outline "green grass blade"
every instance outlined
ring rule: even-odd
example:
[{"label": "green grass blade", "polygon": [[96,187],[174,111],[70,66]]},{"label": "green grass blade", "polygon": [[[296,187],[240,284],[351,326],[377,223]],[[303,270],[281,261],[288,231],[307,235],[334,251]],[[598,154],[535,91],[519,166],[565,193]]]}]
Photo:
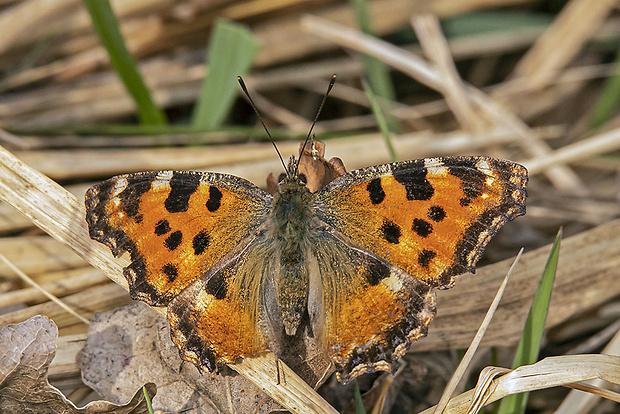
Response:
[{"label": "green grass blade", "polygon": [[[395,91],[389,75],[389,71],[385,64],[379,60],[371,56],[363,55],[363,64],[365,77],[373,93],[378,97],[388,102],[395,101],[396,97]],[[370,35],[374,35],[371,22],[369,9],[367,0],[350,0],[350,4],[355,12],[357,23],[361,31]],[[398,123],[388,115],[386,121],[390,131],[393,133],[398,133]]]},{"label": "green grass blade", "polygon": [[354,380],[354,388],[355,406],[355,410],[356,414],[366,414],[366,412],[361,395],[361,394],[357,380]]},{"label": "green grass blade", "polygon": [[509,11],[484,11],[461,14],[451,17],[442,20],[442,28],[446,37],[459,37],[463,36],[498,33],[532,29],[543,29],[549,26],[553,21],[553,16],[547,13],[521,12],[511,10]]},{"label": "green grass blade", "polygon": [[615,73],[605,81],[600,95],[592,110],[591,119],[590,124],[592,128],[598,128],[611,118],[620,104],[620,49],[617,50]]},{"label": "green grass blade", "polygon": [[193,113],[192,124],[195,128],[205,130],[212,130],[221,126],[229,112],[239,91],[236,75],[244,76],[250,68],[253,60],[259,50],[259,46],[250,31],[241,25],[228,22],[222,19],[217,21],[214,27],[209,47],[207,59],[209,71],[202,84],[200,95]]},{"label": "green grass blade", "polygon": [[[545,323],[552,289],[558,264],[560,245],[562,234],[561,229],[554,242],[548,259],[536,292],[533,301],[513,363],[513,368],[537,362],[541,342],[543,336]],[[524,413],[527,401],[528,393],[522,393],[508,396],[502,399],[499,411],[500,414],[511,414]]]},{"label": "green grass blade", "polygon": [[152,406],[151,400],[149,396],[145,385],[142,388],[145,400],[149,414],[154,414],[154,412]]},{"label": "green grass blade", "polygon": [[115,16],[108,0],[84,0],[85,5],[91,17],[92,22],[102,44],[109,56],[111,64],[114,69],[135,101],[141,123],[149,125],[159,125],[167,123],[165,115],[155,104],[137,68],[136,62],[126,47]]},{"label": "green grass blade", "polygon": [[394,149],[391,138],[392,134],[385,116],[383,111],[371,87],[364,81],[364,88],[370,103],[371,109],[374,115],[385,142],[392,161],[397,163],[398,158]]}]

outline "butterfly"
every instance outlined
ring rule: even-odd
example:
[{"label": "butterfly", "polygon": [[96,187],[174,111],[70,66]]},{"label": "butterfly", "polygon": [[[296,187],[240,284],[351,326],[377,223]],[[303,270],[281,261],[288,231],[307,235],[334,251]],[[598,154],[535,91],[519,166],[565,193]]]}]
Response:
[{"label": "butterfly", "polygon": [[273,195],[240,177],[212,172],[172,171],[144,172],[116,176],[90,188],[85,195],[86,217],[91,238],[108,246],[116,257],[128,251],[132,262],[124,270],[132,297],[153,306],[166,306],[172,339],[183,357],[203,370],[216,371],[223,365],[271,351],[280,354],[287,341],[307,325],[334,367],[342,384],[366,372],[392,371],[413,342],[425,335],[436,310],[435,289],[451,287],[456,276],[472,270],[492,236],[507,222],[525,213],[527,170],[517,163],[481,156],[419,159],[369,167],[343,174],[315,192],[307,190],[306,177],[298,172],[298,162],[292,157]]}]

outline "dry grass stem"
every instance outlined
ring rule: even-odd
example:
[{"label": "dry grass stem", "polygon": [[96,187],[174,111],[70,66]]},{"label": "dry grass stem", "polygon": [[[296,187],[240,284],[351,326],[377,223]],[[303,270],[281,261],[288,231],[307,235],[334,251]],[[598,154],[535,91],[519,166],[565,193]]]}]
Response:
[{"label": "dry grass stem", "polygon": [[556,150],[547,156],[523,161],[523,165],[525,165],[532,174],[539,173],[554,165],[565,163],[576,162],[592,158],[592,157],[620,149],[620,127],[613,130],[598,134],[589,138],[584,139],[573,144],[570,144]]},{"label": "dry grass stem", "polygon": [[601,0],[594,2],[587,0],[571,0],[563,9],[553,23],[536,41],[521,60],[512,74],[513,78],[526,78],[526,89],[538,89],[548,85],[579,51],[585,42],[589,40],[617,3],[613,0]]},{"label": "dry grass stem", "polygon": [[[41,287],[47,292],[57,297],[67,296],[104,283],[110,280],[98,270],[89,267],[65,271],[53,272],[47,275],[54,275],[54,280],[43,283],[41,283]],[[32,304],[45,301],[45,295],[35,288],[24,288],[13,290],[0,295],[0,308],[26,303]]]},{"label": "dry grass stem", "polygon": [[523,252],[523,247],[519,252],[497,291],[489,308],[474,337],[465,354],[461,360],[458,366],[444,390],[433,414],[442,414],[446,407],[451,396],[461,380],[466,370],[473,358],[481,342],[484,335],[490,324],[502,298],[512,272],[519,260]]},{"label": "dry grass stem", "polygon": [[436,65],[437,69],[441,71],[445,86],[444,91],[447,103],[456,118],[463,129],[469,132],[475,133],[484,130],[487,122],[482,118],[479,117],[477,112],[468,98],[466,89],[458,73],[451,53],[449,49],[448,43],[442,33],[439,21],[436,16],[428,14],[417,15],[412,18],[412,23],[423,50],[427,58]]},{"label": "dry grass stem", "polygon": [[[327,39],[340,45],[375,57],[387,64],[409,75],[415,79],[445,95],[444,77],[438,71],[431,67],[419,57],[381,40],[313,16],[305,16],[302,21],[302,27],[308,32]],[[531,156],[545,156],[551,152],[551,148],[536,138],[522,121],[491,100],[487,95],[475,88],[468,87],[468,93],[473,101],[495,125],[514,130],[522,134],[521,148]],[[548,177],[558,188],[568,192],[576,192],[585,195],[585,189],[579,177],[571,170],[563,166],[556,166],[548,169],[545,173]]]},{"label": "dry grass stem", "polygon": [[[579,392],[572,389],[555,412],[555,414],[577,414],[587,412],[592,412],[594,406],[600,399],[595,394]],[[614,336],[601,353],[611,355],[620,356],[620,330],[617,323],[616,326],[616,332]],[[589,384],[599,388],[604,385],[604,381],[600,379],[595,379]]]},{"label": "dry grass stem", "polygon": [[62,302],[59,298],[48,291],[29,277],[12,263],[3,255],[0,252],[0,259],[8,266],[23,280],[37,290],[51,301],[87,325],[89,325],[90,321],[83,317],[71,307]]},{"label": "dry grass stem", "polygon": [[[481,372],[479,382],[476,388],[451,399],[444,413],[451,414],[467,414],[476,412],[483,407],[508,395],[559,386],[571,387],[577,382],[600,378],[612,384],[620,385],[620,372],[617,368],[620,364],[620,357],[608,355],[581,355],[577,356],[568,356],[548,357],[535,364],[520,367],[514,370],[508,370],[504,368],[488,367]],[[618,401],[619,395],[605,391],[604,395]],[[434,414],[435,407],[431,407],[419,414]],[[586,387],[579,387],[584,390],[593,391]]]}]

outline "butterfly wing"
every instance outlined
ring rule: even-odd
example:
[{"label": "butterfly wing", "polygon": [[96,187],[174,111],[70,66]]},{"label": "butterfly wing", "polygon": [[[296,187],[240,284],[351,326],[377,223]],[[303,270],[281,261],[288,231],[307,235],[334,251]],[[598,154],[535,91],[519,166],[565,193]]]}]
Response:
[{"label": "butterfly wing", "polygon": [[185,288],[223,258],[226,252],[234,252],[247,239],[252,237],[267,216],[271,203],[271,196],[247,181],[230,175],[211,173],[162,171],[140,173],[117,176],[92,187],[87,191],[85,200],[90,237],[109,246],[116,257],[126,251],[131,254],[131,264],[124,269],[132,297],[155,306],[165,306]]},{"label": "butterfly wing", "polygon": [[179,348],[183,358],[211,371],[216,369],[218,363],[234,362],[237,357],[261,354],[265,349],[264,336],[257,324],[257,307],[263,269],[257,268],[265,261],[255,260],[261,236],[259,229],[269,215],[272,197],[249,182],[234,176],[212,173],[162,171],[132,174],[114,177],[88,190],[86,194],[87,219],[91,238],[108,245],[116,257],[126,251],[131,255],[131,264],[124,269],[132,297],[155,306],[169,306],[167,315],[171,328],[171,336]]},{"label": "butterfly wing", "polygon": [[413,341],[426,335],[428,326],[435,314],[435,296],[430,286],[365,250],[348,245],[336,235],[324,232],[316,242],[317,247],[314,251],[321,277],[323,290],[318,306],[313,306],[315,301],[309,300],[312,325],[336,368],[338,380],[344,383],[366,372],[380,371],[390,371],[398,359],[406,352]]},{"label": "butterfly wing", "polygon": [[[407,348],[412,340],[424,335],[428,324],[434,313],[434,301],[428,289],[452,286],[455,276],[473,269],[487,243],[503,224],[525,212],[527,169],[515,163],[483,157],[452,157],[408,161],[357,170],[336,179],[315,195],[314,206],[318,217],[326,226],[326,231],[339,241],[326,243],[335,256],[348,260],[337,264],[317,252],[323,285],[333,285],[334,294],[323,293],[326,326],[324,336],[338,370],[345,381],[364,372],[392,369],[394,361],[405,352],[398,349],[402,342]],[[370,324],[366,331],[354,328]]]},{"label": "butterfly wing", "polygon": [[192,283],[172,300],[168,308],[168,320],[170,324],[172,338],[184,359],[210,371],[216,371],[224,363],[235,363],[239,358],[262,355],[266,349],[266,341],[270,339],[265,329],[264,318],[260,304],[265,287],[263,275],[269,271],[265,238],[260,235],[249,243],[245,243],[234,255],[230,255],[209,270],[207,274]]}]

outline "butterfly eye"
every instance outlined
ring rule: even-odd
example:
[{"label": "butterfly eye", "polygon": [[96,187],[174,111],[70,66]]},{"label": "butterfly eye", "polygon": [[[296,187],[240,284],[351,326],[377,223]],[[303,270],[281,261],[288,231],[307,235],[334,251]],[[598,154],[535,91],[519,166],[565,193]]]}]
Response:
[{"label": "butterfly eye", "polygon": [[287,177],[286,173],[282,172],[284,173],[280,173],[278,177],[278,183],[282,183],[285,179]]},{"label": "butterfly eye", "polygon": [[302,185],[306,185],[307,183],[307,178],[305,174],[301,173],[300,173],[298,177],[298,182]]}]

